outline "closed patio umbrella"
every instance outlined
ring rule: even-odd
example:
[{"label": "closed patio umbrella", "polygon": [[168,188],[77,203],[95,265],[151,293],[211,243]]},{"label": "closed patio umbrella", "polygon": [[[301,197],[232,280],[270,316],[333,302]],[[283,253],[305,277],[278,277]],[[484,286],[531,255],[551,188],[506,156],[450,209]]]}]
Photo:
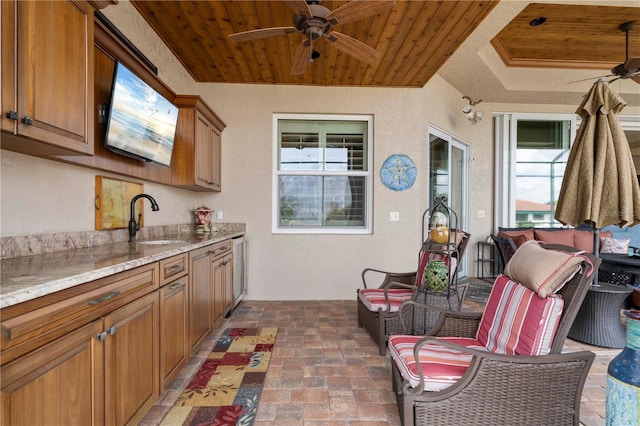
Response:
[{"label": "closed patio umbrella", "polygon": [[[617,115],[626,106],[626,102],[604,81],[598,81],[593,85],[576,112],[582,119],[576,138],[570,152],[560,191],[555,217],[559,222],[577,227],[583,224],[589,224],[596,230],[609,225],[630,226],[640,222],[640,188],[628,142]],[[594,251],[598,253],[598,236],[595,232]]]}]

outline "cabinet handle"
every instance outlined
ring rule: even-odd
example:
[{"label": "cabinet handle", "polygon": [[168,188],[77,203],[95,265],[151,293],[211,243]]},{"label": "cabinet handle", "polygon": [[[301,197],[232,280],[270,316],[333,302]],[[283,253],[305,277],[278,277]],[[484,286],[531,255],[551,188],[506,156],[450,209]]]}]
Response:
[{"label": "cabinet handle", "polygon": [[171,273],[172,273],[184,270],[184,265],[180,264],[179,265],[175,265],[171,267],[167,268],[166,267],[166,272]]},{"label": "cabinet handle", "polygon": [[107,335],[106,331],[104,331],[96,335],[97,340],[101,341],[105,341],[107,337]]},{"label": "cabinet handle", "polygon": [[169,287],[170,290],[174,290],[182,288],[185,286],[184,282],[179,282],[174,284]]},{"label": "cabinet handle", "polygon": [[209,254],[216,255],[226,252],[230,250],[230,247],[224,247],[211,251],[209,251]]},{"label": "cabinet handle", "polygon": [[18,113],[15,111],[7,111],[6,114],[6,118],[17,121],[18,119]]},{"label": "cabinet handle", "polygon": [[106,332],[110,335],[114,335],[117,329],[116,326],[112,326],[108,328],[107,327]]},{"label": "cabinet handle", "polygon": [[26,116],[21,119],[21,122],[27,125],[32,125],[32,119],[28,116]]},{"label": "cabinet handle", "polygon": [[98,299],[94,300],[88,302],[88,305],[96,305],[107,301],[119,295],[121,291],[115,291],[102,297]]}]

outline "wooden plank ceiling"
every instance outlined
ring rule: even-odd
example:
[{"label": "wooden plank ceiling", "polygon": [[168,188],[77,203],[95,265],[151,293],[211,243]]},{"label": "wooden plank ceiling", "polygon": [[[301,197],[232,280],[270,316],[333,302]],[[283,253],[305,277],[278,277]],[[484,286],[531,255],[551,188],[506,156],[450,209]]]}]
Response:
[{"label": "wooden plank ceiling", "polygon": [[[629,45],[630,57],[640,57],[640,7],[619,7],[558,4],[553,5],[532,3],[520,12],[491,42],[502,59],[507,66],[592,69],[608,69],[625,61],[625,33],[619,29],[620,24],[637,19],[637,25],[629,33]],[[532,26],[528,23],[537,17],[545,17],[547,22],[538,26]]]},{"label": "wooden plank ceiling", "polygon": [[[380,57],[371,65],[357,60],[340,51],[324,39],[317,41],[313,47],[321,56],[307,65],[304,74],[291,76],[291,60],[304,36],[297,33],[237,43],[228,40],[228,34],[261,28],[294,26],[293,13],[282,1],[167,1],[132,0],[133,5],[198,82],[287,84],[339,86],[423,87],[498,2],[494,1],[397,1],[394,7],[372,17],[332,27],[378,50]],[[333,11],[347,1],[323,0],[321,5]]]},{"label": "wooden plank ceiling", "polygon": [[[290,75],[291,61],[304,36],[298,32],[268,38],[234,43],[227,39],[228,34],[262,28],[294,26],[293,13],[284,1],[200,1],[168,0],[159,1],[131,0],[135,7],[198,82],[287,84],[338,86],[423,87],[498,3],[490,0],[452,1],[396,0],[395,6],[375,16],[333,27],[379,51],[380,57],[371,65],[352,58],[323,38],[312,46],[321,56],[307,65],[302,75]],[[638,25],[630,33],[630,57],[640,57],[640,7],[584,6],[577,0],[575,5],[530,3],[491,42],[507,66],[600,69],[607,70],[625,60],[625,35],[617,27],[625,21],[638,20]],[[333,10],[347,3],[343,0],[321,0],[321,5]],[[535,27],[528,25],[531,20],[541,16],[548,18],[545,24]]]}]

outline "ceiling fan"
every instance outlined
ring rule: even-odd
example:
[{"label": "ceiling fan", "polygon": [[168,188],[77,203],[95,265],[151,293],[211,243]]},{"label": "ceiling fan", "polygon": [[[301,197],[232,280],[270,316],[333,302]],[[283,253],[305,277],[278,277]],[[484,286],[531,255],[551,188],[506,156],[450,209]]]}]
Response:
[{"label": "ceiling fan", "polygon": [[571,84],[595,79],[596,78],[600,81],[604,81],[605,78],[612,77],[616,77],[607,82],[612,82],[621,79],[631,79],[635,82],[640,84],[640,58],[629,58],[629,31],[634,28],[637,21],[629,21],[619,25],[619,30],[625,32],[626,48],[625,61],[611,69],[611,74],[602,76],[568,82]]},{"label": "ceiling fan", "polygon": [[303,74],[307,63],[319,56],[313,49],[314,42],[322,38],[326,39],[343,52],[361,61],[371,64],[378,58],[379,52],[362,42],[345,34],[332,30],[333,26],[352,22],[372,16],[394,6],[396,0],[353,0],[342,6],[332,11],[315,1],[295,0],[285,0],[286,5],[293,11],[293,27],[275,27],[251,30],[228,35],[230,41],[239,42],[289,34],[296,32],[303,34],[306,38],[300,43],[292,60],[291,75]]},{"label": "ceiling fan", "polygon": [[623,79],[630,78],[637,83],[640,83],[640,58],[637,57],[633,58],[629,58],[629,31],[634,28],[637,21],[631,21],[620,24],[619,29],[625,33],[626,47],[626,55],[625,62],[618,65],[611,70],[612,74],[618,78]]}]

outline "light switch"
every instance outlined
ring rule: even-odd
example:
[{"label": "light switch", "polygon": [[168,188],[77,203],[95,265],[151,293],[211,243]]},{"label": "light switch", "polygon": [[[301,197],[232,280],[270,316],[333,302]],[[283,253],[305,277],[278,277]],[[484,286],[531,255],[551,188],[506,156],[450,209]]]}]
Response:
[{"label": "light switch", "polygon": [[216,213],[216,219],[218,220],[222,220],[224,216],[222,210],[217,210]]},{"label": "light switch", "polygon": [[399,221],[399,212],[395,212],[394,211],[390,212],[390,221]]}]

